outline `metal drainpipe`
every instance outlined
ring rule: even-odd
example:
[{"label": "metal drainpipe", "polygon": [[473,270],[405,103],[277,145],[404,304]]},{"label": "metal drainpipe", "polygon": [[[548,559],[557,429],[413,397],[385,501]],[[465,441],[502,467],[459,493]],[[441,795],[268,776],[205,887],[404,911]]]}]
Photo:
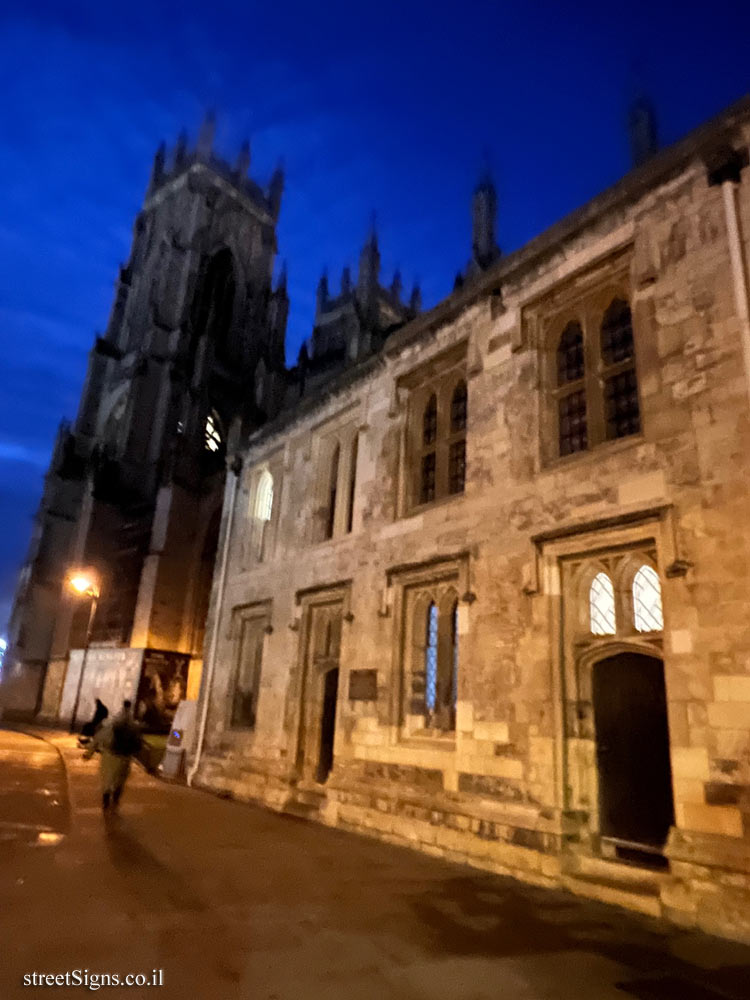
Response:
[{"label": "metal drainpipe", "polygon": [[195,758],[187,774],[187,785],[191,786],[198,769],[202,752],[210,698],[223,605],[229,550],[231,541],[237,488],[241,463],[239,459],[235,459],[230,468],[232,474],[227,525],[222,554],[215,614],[207,665],[204,663],[205,677],[205,684],[201,686],[204,693]]},{"label": "metal drainpipe", "polygon": [[736,196],[736,186],[734,181],[727,179],[721,184],[724,203],[729,249],[737,313],[740,325],[740,332],[747,391],[750,398],[750,305],[748,297],[748,289]]}]

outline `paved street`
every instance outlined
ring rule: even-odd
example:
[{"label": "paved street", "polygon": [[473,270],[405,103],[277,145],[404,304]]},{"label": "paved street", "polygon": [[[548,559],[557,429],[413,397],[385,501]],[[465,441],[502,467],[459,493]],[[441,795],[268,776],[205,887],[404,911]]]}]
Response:
[{"label": "paved street", "polygon": [[[47,736],[55,745],[27,735],[0,729],[0,999],[50,992],[21,986],[23,975],[34,972],[147,973],[162,968],[164,985],[155,995],[165,997],[270,1000],[387,998],[429,1000],[740,1000],[750,995],[750,949],[658,925],[611,908],[458,867],[411,852],[152,779],[138,769],[126,792],[121,817],[105,825],[98,805],[97,763],[83,761],[70,736]],[[105,995],[150,996],[154,989],[105,990]],[[52,996],[80,996],[84,987],[58,987]]]}]

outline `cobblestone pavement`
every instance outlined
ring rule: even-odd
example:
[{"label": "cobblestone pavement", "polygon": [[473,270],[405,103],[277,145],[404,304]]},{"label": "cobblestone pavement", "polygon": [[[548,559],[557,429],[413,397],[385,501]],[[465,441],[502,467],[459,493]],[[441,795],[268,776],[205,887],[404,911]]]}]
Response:
[{"label": "cobblestone pavement", "polygon": [[[366,997],[423,1000],[744,1000],[750,995],[750,949],[659,924],[609,907],[445,863],[413,852],[153,779],[137,769],[126,791],[120,817],[105,824],[99,806],[96,761],[84,762],[71,737],[44,732],[43,738],[0,729],[0,999],[50,994],[47,987],[22,987],[23,977],[35,973],[146,974],[162,969],[162,988],[105,989],[104,995],[263,1000],[359,1000]],[[58,987],[50,992],[55,997],[81,996],[87,987]]]}]

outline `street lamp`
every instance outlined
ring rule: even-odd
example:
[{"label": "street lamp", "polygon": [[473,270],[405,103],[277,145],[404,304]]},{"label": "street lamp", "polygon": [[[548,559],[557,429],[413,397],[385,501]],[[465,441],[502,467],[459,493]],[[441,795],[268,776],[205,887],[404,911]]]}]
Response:
[{"label": "street lamp", "polygon": [[96,576],[91,570],[75,570],[68,575],[67,584],[72,591],[79,597],[89,597],[91,601],[83,656],[71,718],[69,732],[74,732],[88,650],[94,618],[100,593],[98,581]]}]

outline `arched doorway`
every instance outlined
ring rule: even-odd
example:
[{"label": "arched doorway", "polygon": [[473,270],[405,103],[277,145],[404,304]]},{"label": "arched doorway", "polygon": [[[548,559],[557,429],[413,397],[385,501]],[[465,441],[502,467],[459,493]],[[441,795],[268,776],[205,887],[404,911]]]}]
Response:
[{"label": "arched doorway", "polygon": [[666,694],[663,663],[660,658],[642,653],[622,651],[595,662],[593,666],[592,690],[599,786],[600,832],[603,840],[613,842],[617,854],[624,859],[639,860],[641,854],[659,856],[667,838],[674,816]]}]

